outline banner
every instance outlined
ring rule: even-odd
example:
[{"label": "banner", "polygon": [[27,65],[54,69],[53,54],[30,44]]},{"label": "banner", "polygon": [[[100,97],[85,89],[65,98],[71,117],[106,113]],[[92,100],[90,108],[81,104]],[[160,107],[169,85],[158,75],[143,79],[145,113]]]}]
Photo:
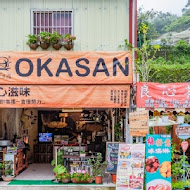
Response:
[{"label": "banner", "polygon": [[118,160],[117,175],[116,190],[127,190],[125,189],[131,190],[136,189],[143,190],[144,176],[144,171],[145,151],[145,144],[119,144]]},{"label": "banner", "polygon": [[129,113],[129,119],[130,135],[133,136],[146,136],[149,132],[149,113],[146,109],[146,111],[136,112]]},{"label": "banner", "polygon": [[157,190],[164,189],[171,190],[171,140],[171,136],[167,135],[147,135],[146,140],[146,169],[145,167],[146,175],[146,190],[153,190],[151,189]]},{"label": "banner", "polygon": [[126,51],[108,52],[84,51],[85,52],[75,51],[34,51],[27,52],[9,51],[0,51],[0,84],[67,84],[132,84],[132,58],[131,53]]},{"label": "banner", "polygon": [[137,83],[137,107],[150,108],[190,108],[190,83],[173,83],[167,84],[151,83],[147,83],[143,82],[141,83]]},{"label": "banner", "polygon": [[77,108],[129,108],[130,90],[130,86],[126,85],[0,85],[0,108],[32,108],[36,107],[45,108]]}]

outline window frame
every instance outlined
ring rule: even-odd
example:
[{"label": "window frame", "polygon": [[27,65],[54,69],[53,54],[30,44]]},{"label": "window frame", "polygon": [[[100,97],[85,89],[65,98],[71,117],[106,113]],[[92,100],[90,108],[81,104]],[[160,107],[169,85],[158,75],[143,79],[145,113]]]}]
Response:
[{"label": "window frame", "polygon": [[[71,35],[75,34],[74,33],[74,22],[73,9],[31,9],[30,12],[30,33],[33,34],[34,34],[34,21],[33,23],[34,17],[34,12],[44,12],[51,13],[56,12],[58,13],[61,12],[59,13],[64,12],[71,12]],[[62,26],[58,26],[60,27],[56,26],[55,27],[53,26],[52,25],[52,29],[55,28],[62,28],[62,27]],[[42,28],[46,27],[44,26],[42,27],[40,28]],[[53,20],[52,18],[52,22],[53,24]],[[40,20],[40,24],[41,26],[41,22]],[[65,27],[64,25],[63,28],[65,28]],[[49,26],[48,27],[49,29]]]}]

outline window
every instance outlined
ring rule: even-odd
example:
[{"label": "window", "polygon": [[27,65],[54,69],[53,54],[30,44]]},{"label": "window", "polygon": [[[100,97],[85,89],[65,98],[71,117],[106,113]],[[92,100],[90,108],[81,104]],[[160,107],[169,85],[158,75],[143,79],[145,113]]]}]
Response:
[{"label": "window", "polygon": [[68,33],[72,34],[73,32],[73,14],[72,10],[61,10],[57,11],[53,10],[52,11],[48,10],[32,10],[31,14],[32,22],[32,29],[31,33],[38,35],[41,31],[47,31],[51,33],[54,31],[56,31],[64,36],[64,35]]}]

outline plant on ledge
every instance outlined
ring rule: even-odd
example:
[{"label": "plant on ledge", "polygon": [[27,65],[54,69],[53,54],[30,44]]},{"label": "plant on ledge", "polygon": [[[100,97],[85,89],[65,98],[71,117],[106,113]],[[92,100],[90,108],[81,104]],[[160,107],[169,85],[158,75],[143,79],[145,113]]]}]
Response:
[{"label": "plant on ledge", "polygon": [[84,170],[79,170],[76,172],[71,172],[71,179],[73,183],[91,183],[93,182],[93,178],[92,177],[89,173]]},{"label": "plant on ledge", "polygon": [[96,184],[100,184],[102,183],[102,179],[104,175],[105,170],[107,163],[108,162],[103,161],[105,162],[102,162],[103,160],[102,154],[101,153],[97,153],[97,157],[95,158],[93,157],[88,161],[92,169],[93,176],[95,177],[95,182]]},{"label": "plant on ledge", "polygon": [[53,172],[55,173],[55,177],[57,180],[57,181],[65,183],[69,183],[71,179],[70,176],[70,174],[68,173],[66,168],[62,165],[58,165],[54,167]]},{"label": "plant on ledge", "polygon": [[74,44],[73,43],[74,40],[76,40],[76,37],[68,33],[64,36],[64,40],[65,44],[64,45],[65,49],[70,50],[72,49]]},{"label": "plant on ledge", "polygon": [[36,50],[38,46],[37,41],[37,35],[33,34],[30,34],[26,37],[28,37],[28,39],[27,43],[31,49],[35,50],[35,48]]},{"label": "plant on ledge", "polygon": [[14,178],[13,163],[13,161],[5,161],[3,165],[2,164],[4,171],[4,175],[2,177],[3,180],[7,182],[12,181]]},{"label": "plant on ledge", "polygon": [[40,47],[43,49],[47,49],[49,47],[50,43],[51,33],[50,33],[46,31],[43,31],[39,33],[41,34],[37,35],[40,37]]},{"label": "plant on ledge", "polygon": [[56,32],[58,31],[54,31],[51,35],[51,36],[50,40],[54,49],[59,50],[62,46],[62,44],[60,44],[62,37],[62,35],[58,33]]}]

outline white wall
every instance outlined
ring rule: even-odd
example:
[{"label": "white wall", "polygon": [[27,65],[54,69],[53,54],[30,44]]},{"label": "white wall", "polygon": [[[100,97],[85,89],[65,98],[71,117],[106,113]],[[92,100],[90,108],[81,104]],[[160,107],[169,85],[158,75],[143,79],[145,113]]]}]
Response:
[{"label": "white wall", "polygon": [[[74,50],[78,51],[87,50],[98,51],[107,50],[119,50],[119,45],[123,43],[124,39],[129,38],[129,0],[0,0],[0,21],[1,25],[0,34],[0,51],[8,51],[12,50],[17,51],[29,51],[30,49],[26,44],[27,40],[26,36],[30,33],[31,26],[30,21],[30,10],[33,9],[68,9],[73,9],[74,15],[74,35],[76,35],[77,39],[75,42]],[[38,50],[42,50],[39,47]],[[60,49],[64,51],[64,48]]]}]

